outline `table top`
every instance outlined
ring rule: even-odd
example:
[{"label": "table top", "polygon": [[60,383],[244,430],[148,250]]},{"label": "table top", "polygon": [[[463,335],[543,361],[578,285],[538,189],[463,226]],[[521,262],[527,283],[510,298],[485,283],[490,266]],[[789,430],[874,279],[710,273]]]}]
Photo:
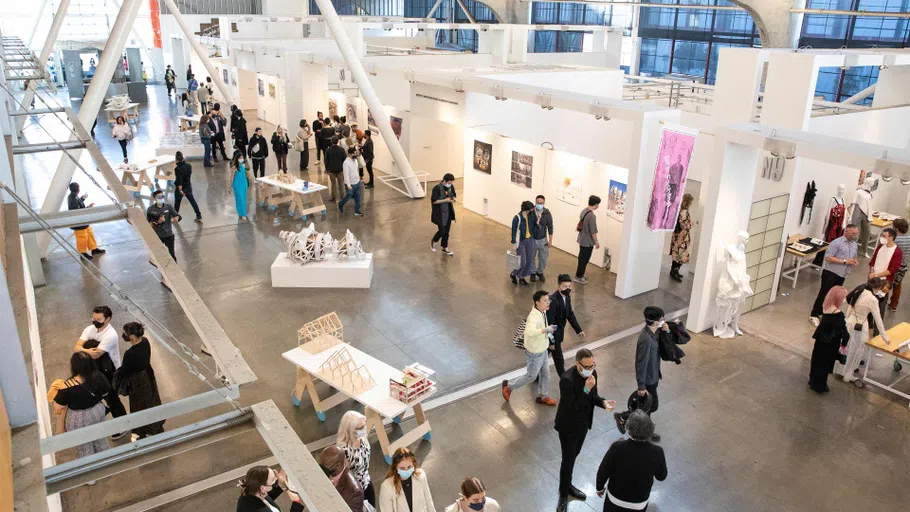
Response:
[{"label": "table top", "polygon": [[804,257],[809,256],[813,256],[820,252],[827,250],[829,243],[825,242],[821,245],[810,251],[806,252],[802,252],[790,247],[791,244],[799,242],[807,238],[813,238],[800,234],[795,234],[788,237],[786,251],[791,254]]},{"label": "table top", "polygon": [[122,111],[131,108],[138,107],[140,103],[134,103],[130,102],[126,106],[118,108],[119,107],[113,107],[109,106],[105,107],[106,112],[107,111]]},{"label": "table top", "polygon": [[873,215],[871,219],[871,224],[876,227],[885,228],[893,226],[893,219],[885,219],[878,216],[875,214],[881,215],[885,215],[891,217],[897,218],[898,216],[893,215],[886,212],[873,212]]},{"label": "table top", "polygon": [[871,347],[880,351],[888,353],[906,361],[910,361],[910,347],[899,354],[894,352],[897,347],[906,341],[910,339],[910,323],[904,322],[886,331],[890,340],[890,344],[886,345],[882,340],[881,336],[877,336],[869,340],[866,344]]},{"label": "table top", "polygon": [[317,354],[311,354],[298,347],[284,353],[282,357],[300,367],[318,379],[330,385],[337,390],[348,395],[346,390],[338,384],[327,379],[319,373],[320,366],[334,353],[343,347],[347,349],[353,360],[358,366],[363,365],[368,369],[377,385],[351,398],[376,411],[384,417],[391,418],[401,415],[410,407],[434,394],[432,390],[419,400],[408,404],[390,397],[389,378],[400,378],[403,369],[397,369],[363,352],[347,343],[343,343],[330,348]]},{"label": "table top", "polygon": [[126,167],[130,164],[120,164],[113,168],[116,170],[127,172],[142,172],[165,165],[174,164],[176,160],[173,155],[161,155],[151,159],[143,161],[133,162],[137,165],[137,169],[130,169]]},{"label": "table top", "polygon": [[188,116],[186,115],[180,115],[179,114],[178,119],[193,122],[200,122],[201,118],[201,115]]},{"label": "table top", "polygon": [[275,180],[268,177],[259,177],[255,180],[261,183],[277,187],[301,194],[307,194],[317,192],[324,190],[328,190],[327,186],[310,181],[307,190],[303,190],[304,180],[297,178],[293,184],[286,183]]}]

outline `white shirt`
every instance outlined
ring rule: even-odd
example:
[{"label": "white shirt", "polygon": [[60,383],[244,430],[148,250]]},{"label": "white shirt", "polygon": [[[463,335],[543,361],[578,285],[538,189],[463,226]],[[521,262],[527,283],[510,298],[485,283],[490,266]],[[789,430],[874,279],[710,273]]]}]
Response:
[{"label": "white shirt", "polygon": [[349,157],[347,157],[343,165],[343,173],[345,185],[350,187],[360,182],[357,160]]},{"label": "white shirt", "polygon": [[881,246],[876,257],[875,265],[873,267],[873,273],[879,273],[888,270],[889,265],[897,246],[896,244],[891,247],[885,246]]},{"label": "white shirt", "polygon": [[116,369],[121,366],[121,358],[118,332],[109,324],[100,332],[92,324],[85,328],[80,337],[80,340],[87,341],[91,339],[97,340],[99,344],[98,348],[109,355]]}]

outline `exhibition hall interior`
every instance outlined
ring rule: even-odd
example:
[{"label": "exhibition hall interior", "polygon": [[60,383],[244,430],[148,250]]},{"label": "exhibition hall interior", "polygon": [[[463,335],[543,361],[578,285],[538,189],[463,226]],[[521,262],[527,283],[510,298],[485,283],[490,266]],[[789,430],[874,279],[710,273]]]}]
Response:
[{"label": "exhibition hall interior", "polygon": [[36,0],[4,3],[0,27],[0,260],[0,510],[22,512],[200,512],[794,511],[905,510],[910,484],[910,296],[900,296],[910,256],[910,0]]}]

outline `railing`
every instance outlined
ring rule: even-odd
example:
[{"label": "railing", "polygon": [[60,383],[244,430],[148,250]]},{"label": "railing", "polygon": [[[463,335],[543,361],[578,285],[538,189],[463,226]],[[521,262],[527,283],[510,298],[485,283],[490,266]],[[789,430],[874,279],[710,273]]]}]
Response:
[{"label": "railing", "polygon": [[623,99],[629,101],[652,101],[685,111],[702,114],[710,114],[713,103],[714,86],[699,83],[682,77],[678,79],[672,78],[656,78],[630,75],[625,77],[625,82],[623,88]]}]

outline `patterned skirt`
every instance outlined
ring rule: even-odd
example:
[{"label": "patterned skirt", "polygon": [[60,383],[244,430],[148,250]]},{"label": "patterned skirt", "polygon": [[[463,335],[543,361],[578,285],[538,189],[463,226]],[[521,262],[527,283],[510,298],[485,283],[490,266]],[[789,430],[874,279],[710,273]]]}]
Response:
[{"label": "patterned skirt", "polygon": [[[66,431],[68,432],[102,422],[105,418],[106,412],[104,405],[100,402],[91,408],[79,410],[69,409],[66,414],[65,423]],[[77,453],[77,458],[81,458],[87,456],[109,449],[110,445],[105,437],[76,447]]]}]

